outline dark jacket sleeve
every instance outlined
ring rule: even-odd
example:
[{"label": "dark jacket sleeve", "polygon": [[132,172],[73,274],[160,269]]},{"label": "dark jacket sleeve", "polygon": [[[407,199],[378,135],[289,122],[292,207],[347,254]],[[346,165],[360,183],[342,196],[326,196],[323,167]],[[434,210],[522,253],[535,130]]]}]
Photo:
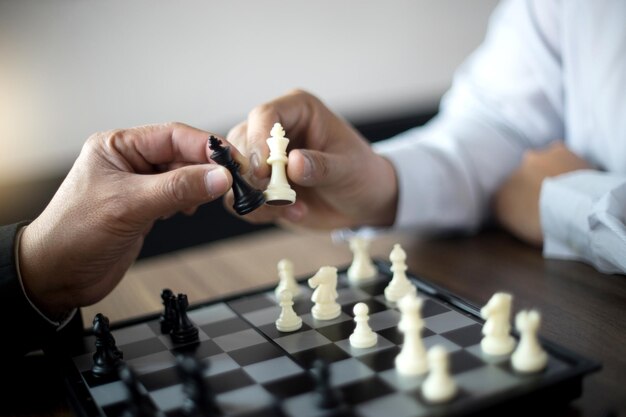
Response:
[{"label": "dark jacket sleeve", "polygon": [[[0,345],[0,357],[10,359],[11,356],[22,356],[31,351],[42,349],[53,343],[57,343],[60,337],[59,333],[67,333],[66,331],[58,332],[57,327],[45,320],[31,305],[26,297],[19,281],[15,258],[15,239],[17,232],[26,222],[5,226],[0,226],[0,330],[2,334]],[[71,325],[67,326],[74,332],[82,326]],[[78,313],[74,319],[81,321]]]}]

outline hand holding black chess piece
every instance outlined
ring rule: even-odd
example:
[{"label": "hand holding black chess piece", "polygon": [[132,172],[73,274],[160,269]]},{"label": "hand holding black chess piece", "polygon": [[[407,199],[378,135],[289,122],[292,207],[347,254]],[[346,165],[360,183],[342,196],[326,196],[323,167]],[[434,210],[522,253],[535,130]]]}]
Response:
[{"label": "hand holding black chess piece", "polygon": [[253,211],[265,203],[265,198],[262,191],[255,189],[244,180],[239,171],[240,166],[232,157],[230,150],[230,146],[223,146],[221,140],[211,135],[209,138],[209,148],[214,151],[211,156],[212,160],[228,169],[232,175],[233,181],[232,188],[234,196],[234,200],[233,209],[240,215],[244,215]]},{"label": "hand holding black chess piece", "polygon": [[94,318],[93,323],[93,332],[96,338],[95,347],[96,345],[96,351],[93,356],[93,362],[92,371],[94,375],[99,376],[109,375],[116,371],[122,362],[123,354],[117,347],[109,326],[109,318],[98,312]]}]

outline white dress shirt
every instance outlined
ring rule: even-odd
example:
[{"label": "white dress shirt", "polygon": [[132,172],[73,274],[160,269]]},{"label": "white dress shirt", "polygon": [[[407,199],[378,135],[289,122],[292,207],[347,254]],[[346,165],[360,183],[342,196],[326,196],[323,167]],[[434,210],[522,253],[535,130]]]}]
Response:
[{"label": "white dress shirt", "polygon": [[375,144],[375,150],[395,163],[399,181],[399,205],[395,228],[411,227],[428,233],[452,230],[476,231],[489,215],[489,203],[494,192],[519,165],[523,154],[528,149],[545,147],[554,140],[564,140],[567,147],[594,166],[595,171],[580,171],[551,178],[542,185],[540,204],[545,256],[580,260],[590,263],[603,272],[626,272],[626,0],[509,0],[499,5],[493,14],[485,41],[465,62],[455,76],[452,88],[443,98],[439,115],[425,126],[410,130],[392,139]]}]

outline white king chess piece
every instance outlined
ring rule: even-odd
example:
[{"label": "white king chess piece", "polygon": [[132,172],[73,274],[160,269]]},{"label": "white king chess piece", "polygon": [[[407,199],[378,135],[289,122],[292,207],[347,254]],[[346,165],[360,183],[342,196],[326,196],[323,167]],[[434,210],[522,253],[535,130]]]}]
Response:
[{"label": "white king chess piece", "polygon": [[270,182],[267,188],[264,192],[264,196],[266,200],[266,204],[280,206],[293,204],[296,199],[296,193],[289,185],[286,174],[286,166],[288,159],[286,151],[289,141],[285,136],[285,131],[280,123],[275,123],[270,133],[271,137],[266,140],[270,150],[270,155],[266,162],[271,166],[271,175]]}]

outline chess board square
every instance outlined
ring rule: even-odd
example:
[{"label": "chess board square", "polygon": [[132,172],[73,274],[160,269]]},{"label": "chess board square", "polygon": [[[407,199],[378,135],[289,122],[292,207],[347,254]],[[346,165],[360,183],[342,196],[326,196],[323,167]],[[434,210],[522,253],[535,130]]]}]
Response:
[{"label": "chess board square", "polygon": [[106,406],[120,402],[124,402],[127,397],[127,389],[122,381],[117,380],[107,384],[105,384],[95,387],[90,390],[91,394],[96,402],[102,406]]},{"label": "chess board square", "polygon": [[394,368],[381,372],[378,374],[380,378],[384,380],[387,384],[393,387],[398,391],[407,392],[414,391],[420,388],[427,374],[423,375],[407,375],[401,374]]},{"label": "chess board square", "polygon": [[282,405],[283,414],[287,417],[326,417],[329,413],[318,406],[319,397],[317,393],[308,390],[304,391],[299,395],[291,396],[284,401]]},{"label": "chess board square", "polygon": [[449,354],[450,353],[455,352],[462,348],[451,341],[435,333],[434,335],[424,338],[423,337],[423,341],[425,349],[429,349],[434,346],[437,345],[443,346]]},{"label": "chess board square", "polygon": [[500,367],[492,365],[486,365],[461,373],[455,374],[454,377],[459,387],[470,394],[481,395],[506,390],[515,387],[519,383],[516,377],[508,372],[504,371]]},{"label": "chess board square", "polygon": [[178,384],[180,383],[179,376],[175,363],[173,363],[170,367],[146,374],[142,374],[137,376],[140,381],[148,391],[154,391]]},{"label": "chess board square", "polygon": [[103,407],[102,410],[107,416],[119,416],[124,415],[124,412],[128,410],[128,405],[124,402],[121,402]]},{"label": "chess board square", "polygon": [[449,369],[453,374],[457,374],[465,372],[479,367],[484,366],[484,363],[475,356],[469,353],[464,350],[459,350],[455,352],[452,352],[449,357],[450,359],[450,365]]},{"label": "chess board square", "polygon": [[237,316],[225,303],[218,303],[218,304],[202,307],[188,311],[188,317],[198,326],[203,326],[212,323],[226,320]]},{"label": "chess board square", "polygon": [[283,356],[283,352],[268,342],[263,342],[265,343],[258,344],[240,349],[229,352],[229,354],[239,365],[243,366]]},{"label": "chess board square", "polygon": [[277,305],[273,305],[257,310],[243,314],[244,318],[253,324],[253,325],[257,326],[264,325],[269,323],[273,323],[277,320],[280,315],[281,311],[281,307]]},{"label": "chess board square", "polygon": [[462,347],[468,347],[474,345],[481,342],[482,336],[482,325],[477,322],[476,324],[464,327],[458,329],[443,333],[440,335],[452,341],[458,345]]},{"label": "chess board square", "polygon": [[358,361],[359,360],[371,368],[374,372],[381,372],[390,369],[395,368],[395,359],[401,350],[397,347],[392,347],[390,348],[364,355],[358,357]]},{"label": "chess board square", "polygon": [[123,359],[127,361],[141,357],[147,355],[167,350],[166,346],[159,338],[155,337],[150,339],[142,340],[123,345],[118,345],[118,347],[123,353]]},{"label": "chess board square", "polygon": [[258,344],[265,342],[265,339],[253,329],[251,328],[246,330],[240,331],[234,333],[221,336],[213,339],[216,344],[226,352]]},{"label": "chess board square", "polygon": [[363,402],[389,394],[393,392],[393,389],[387,385],[384,381],[374,375],[373,377],[357,381],[350,384],[343,385],[340,389],[343,395],[345,402],[352,405],[358,404]]},{"label": "chess board square", "polygon": [[334,344],[328,344],[326,345],[320,346],[307,350],[297,352],[292,354],[295,360],[302,366],[308,369],[312,368],[313,362],[317,359],[322,359],[328,363],[332,363],[338,361],[346,359],[351,356]]},{"label": "chess board square", "polygon": [[114,330],[113,334],[116,341],[117,346],[125,345],[144,340],[153,338],[160,333],[160,328],[158,332],[154,331],[145,323],[115,330]]},{"label": "chess board square", "polygon": [[175,355],[179,354],[192,355],[200,359],[215,355],[223,352],[221,348],[212,340],[204,340],[177,347],[171,350]]},{"label": "chess board square", "polygon": [[467,347],[466,346],[465,350],[480,359],[484,362],[490,364],[498,364],[509,361],[510,357],[510,354],[506,355],[500,355],[496,356],[492,355],[488,355],[482,352],[482,349],[480,343],[473,346]]},{"label": "chess board square", "polygon": [[264,294],[253,295],[229,302],[228,305],[235,311],[242,315],[251,312],[273,306],[277,306],[275,300],[272,300],[268,294],[262,293]]},{"label": "chess board square", "polygon": [[204,325],[200,327],[210,338],[215,338],[227,334],[236,332],[242,330],[244,330],[250,327],[245,321],[238,317],[233,317],[222,321],[218,321]]},{"label": "chess board square", "polygon": [[215,394],[225,393],[226,392],[231,391],[254,384],[254,380],[246,373],[241,369],[237,369],[211,376],[207,379],[209,385]]},{"label": "chess board square", "polygon": [[292,334],[304,332],[311,329],[311,327],[304,323],[302,323],[302,327],[296,331],[290,332],[282,332],[277,329],[275,323],[272,323],[257,327],[261,332],[267,336],[272,339],[276,339],[281,337],[290,335]]},{"label": "chess board square", "polygon": [[299,316],[301,316],[305,314],[310,313],[314,303],[309,300],[311,299],[302,299],[294,302],[293,308],[295,313]]},{"label": "chess board square", "polygon": [[300,373],[288,377],[266,383],[263,384],[264,388],[278,398],[283,399],[290,397],[296,396],[300,394],[314,390],[315,382],[312,376],[308,373]]},{"label": "chess board square", "polygon": [[[184,346],[184,344],[175,343],[172,338],[170,334],[162,334],[157,337],[168,349],[172,349],[178,347]],[[202,341],[210,339],[204,332],[201,328],[198,328],[198,341],[193,341],[188,344],[192,344]]]},{"label": "chess board square", "polygon": [[293,353],[332,343],[329,339],[320,334],[316,330],[303,331],[305,332],[291,334],[274,340],[276,343],[289,353]]},{"label": "chess board square", "polygon": [[345,339],[334,343],[351,356],[356,357],[366,355],[371,353],[389,348],[395,346],[394,344],[378,334],[376,345],[368,348],[355,348],[351,346],[349,339]]},{"label": "chess board square", "polygon": [[425,298],[423,303],[421,312],[422,318],[430,317],[441,314],[447,312],[451,310],[451,308],[447,307],[439,302],[429,298]]},{"label": "chess board square", "polygon": [[342,312],[337,318],[330,320],[320,320],[314,319],[311,313],[303,314],[301,317],[304,323],[308,324],[312,328],[324,327],[333,324],[339,323],[345,321],[352,321],[352,317]]},{"label": "chess board square", "polygon": [[[368,313],[370,316],[376,313],[384,311],[389,309],[388,306],[375,300],[370,298],[364,301],[358,301],[368,305]],[[351,302],[346,304],[342,304],[342,311],[348,315],[354,317],[354,307],[358,302]]]},{"label": "chess board square", "polygon": [[218,374],[236,369],[240,367],[227,353],[221,353],[202,359],[202,360],[206,365],[204,372],[204,376],[213,376]]},{"label": "chess board square", "polygon": [[379,295],[384,293],[384,290],[388,284],[388,280],[382,281],[377,280],[371,283],[366,283],[359,285],[359,289],[373,296]]},{"label": "chess board square", "polygon": [[318,332],[326,337],[330,340],[334,342],[341,340],[346,339],[351,335],[355,328],[355,324],[354,321],[344,321],[327,326],[317,328]]},{"label": "chess board square", "polygon": [[143,356],[126,362],[137,374],[144,374],[153,372],[170,367],[174,364],[176,360],[174,355],[169,350]]},{"label": "chess board square", "polygon": [[280,379],[304,372],[302,368],[287,357],[282,356],[248,365],[243,368],[257,383],[264,383]]},{"label": "chess board square", "polygon": [[[397,325],[396,327],[392,327],[376,331],[378,334],[383,337],[390,341],[396,345],[402,345],[404,342],[404,334],[398,330]],[[434,332],[426,328],[423,328],[421,336],[424,338],[434,335]]]},{"label": "chess board square", "polygon": [[425,318],[426,327],[432,330],[436,333],[442,333],[468,326],[476,324],[476,321],[455,311],[448,311],[448,312]]},{"label": "chess board square", "polygon": [[427,414],[428,410],[418,401],[414,398],[400,393],[394,393],[389,395],[359,404],[356,410],[359,416],[366,417],[377,417],[389,415],[392,413],[393,417],[419,417]]},{"label": "chess board square", "polygon": [[371,377],[374,373],[370,368],[353,358],[350,358],[336,362],[330,364],[330,376],[331,374],[330,382],[331,386],[336,387]]},{"label": "chess board square", "polygon": [[398,325],[401,315],[398,311],[386,309],[386,310],[371,314],[370,317],[369,324],[373,331],[377,331],[388,328],[395,327]]},{"label": "chess board square", "polygon": [[183,392],[181,383],[176,385],[170,386],[149,392],[149,396],[156,405],[157,408],[167,413],[174,410],[178,410],[182,405],[186,397],[185,393]]},{"label": "chess board square", "polygon": [[253,385],[242,388],[217,395],[217,402],[224,414],[232,415],[241,413],[250,412],[257,409],[261,409],[272,405],[273,401],[273,397],[260,385]]},{"label": "chess board square", "polygon": [[[340,305],[352,304],[370,299],[371,296],[357,287],[351,286],[337,290],[338,296],[336,300]],[[349,315],[353,312],[350,310]]]},{"label": "chess board square", "polygon": [[560,372],[568,368],[568,365],[560,360],[549,355],[548,358],[548,362],[545,369],[539,372],[523,373],[515,370],[512,365],[509,354],[509,360],[500,362],[495,365],[501,369],[521,379],[525,382],[533,383],[546,377],[552,374]]}]

